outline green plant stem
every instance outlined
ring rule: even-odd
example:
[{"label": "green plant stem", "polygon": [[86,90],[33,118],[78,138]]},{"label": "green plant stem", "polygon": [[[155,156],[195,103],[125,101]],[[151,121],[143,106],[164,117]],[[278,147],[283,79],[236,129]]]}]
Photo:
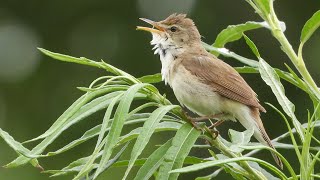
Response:
[{"label": "green plant stem", "polygon": [[[270,25],[273,36],[278,40],[282,47],[282,50],[286,53],[289,58],[301,75],[309,87],[316,96],[319,101],[320,101],[320,91],[306,67],[303,59],[301,55],[300,58],[293,49],[292,46],[287,39],[280,27],[280,22],[277,17],[274,11],[272,3],[270,3],[270,10],[271,14],[268,16],[266,20],[269,24]],[[302,46],[300,46],[300,52],[302,48]]]},{"label": "green plant stem", "polygon": [[[212,147],[215,147],[221,151],[222,151],[222,153],[229,157],[234,158],[240,157],[231,151],[228,147],[223,144],[219,138],[213,139],[211,136],[210,130],[209,129],[205,127],[204,130],[205,131],[206,131],[205,139],[209,141]],[[267,180],[267,178],[261,173],[255,170],[246,162],[239,162],[239,164],[244,170],[248,172],[250,176],[249,179],[263,180]]]}]

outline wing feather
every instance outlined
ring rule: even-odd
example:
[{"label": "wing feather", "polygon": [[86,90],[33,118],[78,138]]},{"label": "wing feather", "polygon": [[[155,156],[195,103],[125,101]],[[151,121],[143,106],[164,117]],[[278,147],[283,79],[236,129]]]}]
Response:
[{"label": "wing feather", "polygon": [[181,58],[183,59],[181,62],[188,71],[192,74],[196,76],[202,81],[207,84],[211,84],[212,90],[227,98],[234,100],[249,106],[258,108],[262,113],[267,111],[260,105],[255,93],[251,88],[235,69],[229,65],[218,59],[213,56],[207,55],[189,55]]}]

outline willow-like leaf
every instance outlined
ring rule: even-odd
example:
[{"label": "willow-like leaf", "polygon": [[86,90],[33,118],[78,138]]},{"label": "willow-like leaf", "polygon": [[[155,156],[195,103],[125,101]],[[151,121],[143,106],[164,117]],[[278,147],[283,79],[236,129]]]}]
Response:
[{"label": "willow-like leaf", "polygon": [[150,178],[158,168],[163,161],[164,157],[166,153],[170,147],[172,142],[172,138],[171,140],[169,140],[164,144],[156,150],[149,156],[147,160],[139,170],[134,180],[146,180],[150,179]]},{"label": "willow-like leaf", "polygon": [[320,25],[320,10],[318,10],[318,11],[314,13],[312,17],[306,22],[301,32],[301,35],[300,40],[302,44],[303,42],[303,44],[307,41]]},{"label": "willow-like leaf", "polygon": [[[108,106],[108,105],[112,99],[112,96],[116,96],[118,92],[113,93],[115,94],[111,93],[103,97],[107,99],[104,99],[102,102],[101,99],[96,99],[92,101],[85,106],[81,108],[82,110],[75,114],[64,124],[59,126],[57,130],[52,134],[47,137],[40,143],[35,147],[32,149],[31,153],[35,156],[40,154],[44,151],[46,147],[52,143],[60,134],[71,126],[93,113],[104,108]],[[14,167],[22,165],[28,162],[31,159],[21,156],[19,156],[19,157],[10,163],[5,166],[10,167]]]},{"label": "willow-like leaf", "polygon": [[179,174],[180,173],[169,174],[170,170],[181,168],[183,164],[184,160],[187,156],[192,147],[199,136],[200,135],[200,131],[196,129],[189,124],[186,123],[178,130],[174,138],[173,137],[172,145],[167,152],[164,158],[164,160],[160,167],[159,172],[157,179],[162,180],[168,179],[173,180],[178,178]]},{"label": "willow-like leaf", "polygon": [[[121,100],[115,114],[114,120],[111,125],[109,134],[107,135],[106,140],[104,151],[104,153],[100,161],[99,166],[95,174],[93,179],[95,179],[101,172],[104,166],[108,161],[115,146],[116,145],[121,132],[125,121],[128,117],[129,109],[132,102],[137,92],[141,89],[146,87],[155,88],[149,84],[147,84],[139,83],[134,85],[129,88]],[[80,172],[75,179],[78,177],[81,177],[87,173],[85,172]]]},{"label": "willow-like leaf", "polygon": [[304,141],[304,137],[303,130],[301,126],[301,124],[297,119],[294,113],[295,109],[294,104],[286,97],[285,93],[284,88],[281,83],[279,77],[275,72],[271,66],[261,58],[260,57],[259,66],[259,71],[263,80],[267,83],[266,84],[270,86],[279,103],[288,116],[291,117],[291,118],[296,129],[302,142]]},{"label": "willow-like leaf", "polygon": [[159,108],[154,111],[146,122],[145,122],[143,127],[142,127],[136,142],[131,152],[131,155],[130,162],[123,178],[125,180],[134,164],[134,163],[138,157],[142,152],[149,141],[156,127],[164,116],[166,114],[171,110],[178,107],[179,106],[173,105],[169,105],[167,106],[163,106]]},{"label": "willow-like leaf", "polygon": [[211,161],[197,164],[185,167],[178,169],[173,170],[169,173],[183,173],[192,172],[200,170],[211,167],[218,166],[234,162],[247,161],[251,161],[256,162],[266,167],[272,171],[276,174],[281,178],[287,179],[286,175],[280,170],[278,169],[274,166],[267,162],[256,158],[248,157],[237,157],[239,158],[234,158],[219,160]]}]

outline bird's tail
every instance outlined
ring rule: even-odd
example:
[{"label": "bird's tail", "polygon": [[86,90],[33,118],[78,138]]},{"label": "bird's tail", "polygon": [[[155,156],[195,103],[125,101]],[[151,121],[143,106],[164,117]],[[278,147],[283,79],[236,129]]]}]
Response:
[{"label": "bird's tail", "polygon": [[[265,127],[258,127],[258,131],[260,132],[254,132],[254,137],[261,143],[272,148],[272,149],[276,150],[267,134],[264,128]],[[278,155],[273,152],[271,152],[271,154],[273,157],[277,165],[282,169],[283,169],[283,164],[281,160]]]},{"label": "bird's tail", "polygon": [[[239,119],[239,122],[247,129],[254,127],[254,136],[258,141],[264,145],[268,146],[275,150],[276,150],[271,141],[269,137],[266,132],[262,122],[260,118],[260,114],[258,109],[256,108],[252,108],[251,111],[250,115],[246,117],[242,117],[246,119]],[[282,169],[283,169],[283,164],[281,160],[278,155],[272,152],[271,153],[277,165]]]}]

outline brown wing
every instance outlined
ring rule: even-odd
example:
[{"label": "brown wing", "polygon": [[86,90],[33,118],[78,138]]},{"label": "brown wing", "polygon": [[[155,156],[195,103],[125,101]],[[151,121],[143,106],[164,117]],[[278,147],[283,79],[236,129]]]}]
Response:
[{"label": "brown wing", "polygon": [[267,111],[260,105],[255,93],[251,88],[240,75],[236,70],[229,65],[211,55],[190,55],[181,58],[183,59],[181,62],[188,71],[199,78],[204,82],[211,85],[212,89],[216,92],[223,96],[228,98],[242,103],[246,105],[258,108],[262,113]]}]

